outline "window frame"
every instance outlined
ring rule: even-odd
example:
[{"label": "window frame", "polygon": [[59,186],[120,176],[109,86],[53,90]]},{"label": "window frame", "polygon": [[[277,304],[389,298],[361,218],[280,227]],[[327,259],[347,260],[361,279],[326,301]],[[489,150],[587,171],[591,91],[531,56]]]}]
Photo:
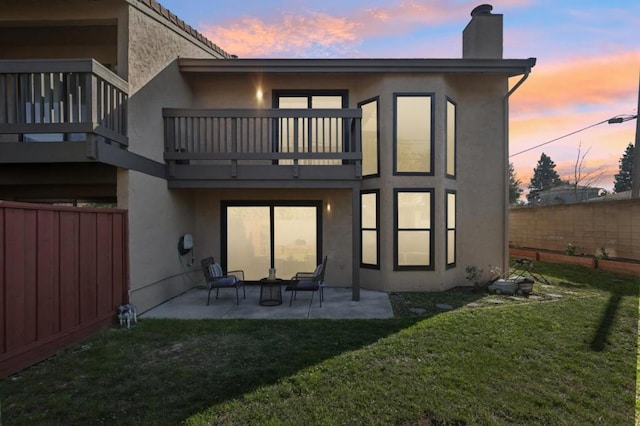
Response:
[{"label": "window frame", "polygon": [[[431,271],[435,270],[434,259],[434,247],[435,237],[434,233],[435,205],[435,188],[394,188],[393,212],[394,218],[394,251],[393,255],[394,259],[394,271]],[[429,215],[430,219],[430,228],[417,228],[399,229],[399,214],[398,195],[401,193],[429,193],[430,209]],[[399,265],[399,232],[404,230],[429,231],[429,265]]]},{"label": "window frame", "polygon": [[[272,109],[280,109],[279,104],[280,98],[285,97],[307,97],[307,105],[306,109],[312,109],[313,96],[332,96],[341,97],[341,109],[347,109],[349,105],[349,91],[346,89],[272,89]],[[342,133],[343,152],[348,152],[350,148],[349,145],[350,140],[349,135],[350,130],[347,126],[343,126]],[[278,142],[280,134],[280,129],[276,126],[273,131],[273,148],[274,152],[279,152]],[[307,131],[307,136],[308,140],[312,140],[312,132],[310,127]],[[273,160],[273,164],[279,164],[278,160]],[[347,161],[345,160],[343,164]]]},{"label": "window frame", "polygon": [[[445,105],[445,177],[456,180],[457,175],[457,146],[458,132],[457,103],[447,95]],[[449,145],[449,134],[448,130],[449,126],[449,104],[453,105],[455,113],[453,120],[454,120],[453,125],[454,132],[453,139],[453,153],[450,152]],[[453,155],[453,174],[450,174],[448,168],[449,155]]]},{"label": "window frame", "polygon": [[278,110],[279,100],[282,97],[307,97],[307,108],[312,110],[312,98],[315,96],[340,96],[342,99],[342,108],[344,109],[348,108],[349,102],[349,91],[345,89],[272,89],[272,107]]},{"label": "window frame", "polygon": [[[380,189],[368,189],[360,191],[360,242],[360,267],[363,268],[380,270]],[[365,228],[362,222],[362,196],[366,194],[376,194],[376,200],[375,206],[376,212],[376,221],[375,228]],[[363,246],[363,237],[364,231],[376,231],[376,264],[363,263],[363,257],[364,253]]]},{"label": "window frame", "polygon": [[[434,141],[435,133],[434,129],[435,115],[435,111],[434,107],[435,101],[435,92],[394,92],[393,95],[393,175],[404,176],[434,176],[434,162],[435,154],[434,149],[435,145]],[[398,97],[428,97],[430,100],[430,111],[429,118],[430,122],[429,143],[429,172],[409,171],[398,171],[398,142],[397,138],[398,126]]]},{"label": "window frame", "polygon": [[[451,269],[457,267],[457,225],[458,221],[457,214],[458,209],[457,206],[458,202],[457,197],[457,191],[448,189],[445,192],[445,211],[446,215],[445,232],[445,257],[446,269]],[[450,228],[449,217],[449,194],[454,195],[455,202],[453,216],[454,214],[454,226]],[[454,235],[453,244],[454,244],[453,251],[453,262],[449,262],[449,232],[452,231]]]},{"label": "window frame", "polygon": [[[376,173],[367,175],[364,174],[364,167],[362,167],[363,171],[362,179],[367,179],[380,177],[380,127],[379,123],[380,119],[380,96],[376,96],[371,98],[363,100],[357,104],[358,108],[362,109],[362,106],[368,104],[372,102],[376,102],[376,118],[377,116],[376,125]],[[363,139],[361,133],[361,149],[363,146]],[[361,123],[361,125],[361,130],[363,127]],[[361,150],[364,152],[364,149]]]}]

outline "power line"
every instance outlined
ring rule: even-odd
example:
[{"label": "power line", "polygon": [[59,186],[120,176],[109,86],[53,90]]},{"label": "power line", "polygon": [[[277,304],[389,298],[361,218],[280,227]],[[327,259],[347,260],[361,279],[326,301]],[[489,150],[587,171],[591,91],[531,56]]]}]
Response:
[{"label": "power line", "polygon": [[612,124],[621,123],[633,119],[637,119],[637,115],[633,116],[627,115],[620,115],[613,117],[572,132],[548,141],[526,149],[513,154],[509,155],[509,158],[513,157],[540,147],[551,143],[561,139],[575,134],[599,125],[606,123]]}]

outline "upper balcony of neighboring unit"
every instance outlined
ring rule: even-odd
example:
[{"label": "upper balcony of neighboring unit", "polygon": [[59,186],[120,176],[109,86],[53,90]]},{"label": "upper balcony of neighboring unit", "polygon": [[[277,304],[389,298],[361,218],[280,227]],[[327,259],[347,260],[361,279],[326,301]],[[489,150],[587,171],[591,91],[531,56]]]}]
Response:
[{"label": "upper balcony of neighboring unit", "polygon": [[128,100],[181,54],[199,52],[202,57],[225,57],[226,53],[154,0],[22,0],[18,2],[0,0],[0,114],[0,163],[81,162],[99,161],[99,148],[119,154],[129,148],[128,123],[131,108]]},{"label": "upper balcony of neighboring unit", "polygon": [[[77,142],[91,141],[96,138],[122,148],[128,146],[126,106],[129,92],[123,53],[119,24],[127,14],[127,5],[121,2],[87,1],[48,1],[25,0],[6,6],[0,5],[0,37],[3,46],[0,52],[0,145],[3,163],[72,162],[92,161],[90,145]],[[40,144],[36,142],[61,142],[57,144]]]}]

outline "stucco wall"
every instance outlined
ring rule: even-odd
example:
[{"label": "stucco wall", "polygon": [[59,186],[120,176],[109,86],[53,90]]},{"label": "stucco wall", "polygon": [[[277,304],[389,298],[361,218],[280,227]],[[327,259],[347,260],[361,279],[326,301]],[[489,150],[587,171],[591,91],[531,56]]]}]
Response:
[{"label": "stucco wall", "polygon": [[458,103],[458,176],[452,187],[457,190],[458,207],[457,212],[458,236],[458,277],[464,278],[464,268],[469,264],[488,272],[491,266],[502,266],[507,253],[506,246],[507,238],[505,225],[508,218],[507,194],[508,164],[505,147],[504,106],[504,96],[507,92],[507,79],[497,76],[482,76],[474,75],[451,78],[449,83],[454,91],[452,98]]},{"label": "stucco wall", "polygon": [[193,197],[187,193],[167,190],[165,180],[136,172],[130,171],[120,179],[119,183],[128,183],[130,276],[130,299],[142,312],[192,287],[193,283],[183,275],[177,253],[177,245],[179,237],[186,233],[192,232],[192,225],[195,221]]},{"label": "stucco wall", "polygon": [[598,255],[603,246],[610,257],[640,261],[640,199],[583,203],[530,208],[511,209],[509,213],[509,241],[512,246],[551,250],[564,252],[569,242],[576,247],[576,254]]},{"label": "stucco wall", "polygon": [[[192,232],[195,219],[194,201],[190,192],[169,190],[165,179],[153,177],[134,172],[122,171],[119,176],[118,183],[119,204],[126,204],[129,210],[130,272],[131,299],[142,311],[160,303],[191,287],[194,283],[184,276],[177,254],[177,241],[182,234]],[[175,61],[178,56],[199,57],[212,57],[213,55],[196,44],[185,35],[156,19],[152,11],[145,12],[141,9],[130,7],[128,17],[128,52],[127,56],[129,89],[129,150],[163,164],[164,142],[162,108],[193,103],[191,92],[184,83]]]},{"label": "stucco wall", "polygon": [[201,58],[209,58],[215,56],[200,46],[193,43],[183,32],[175,31],[167,24],[158,20],[139,9],[131,7],[129,11],[128,60],[129,64],[128,79],[130,87],[130,95],[132,95],[160,72],[168,64],[178,57]]}]

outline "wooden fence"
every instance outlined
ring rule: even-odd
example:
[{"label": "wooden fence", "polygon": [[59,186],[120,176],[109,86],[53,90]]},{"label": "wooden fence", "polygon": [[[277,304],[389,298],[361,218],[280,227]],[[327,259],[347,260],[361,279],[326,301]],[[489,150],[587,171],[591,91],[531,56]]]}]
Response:
[{"label": "wooden fence", "polygon": [[114,322],[117,305],[128,301],[127,211],[118,210],[74,208],[0,201],[0,377],[5,377],[46,358],[67,345],[78,342]]}]

